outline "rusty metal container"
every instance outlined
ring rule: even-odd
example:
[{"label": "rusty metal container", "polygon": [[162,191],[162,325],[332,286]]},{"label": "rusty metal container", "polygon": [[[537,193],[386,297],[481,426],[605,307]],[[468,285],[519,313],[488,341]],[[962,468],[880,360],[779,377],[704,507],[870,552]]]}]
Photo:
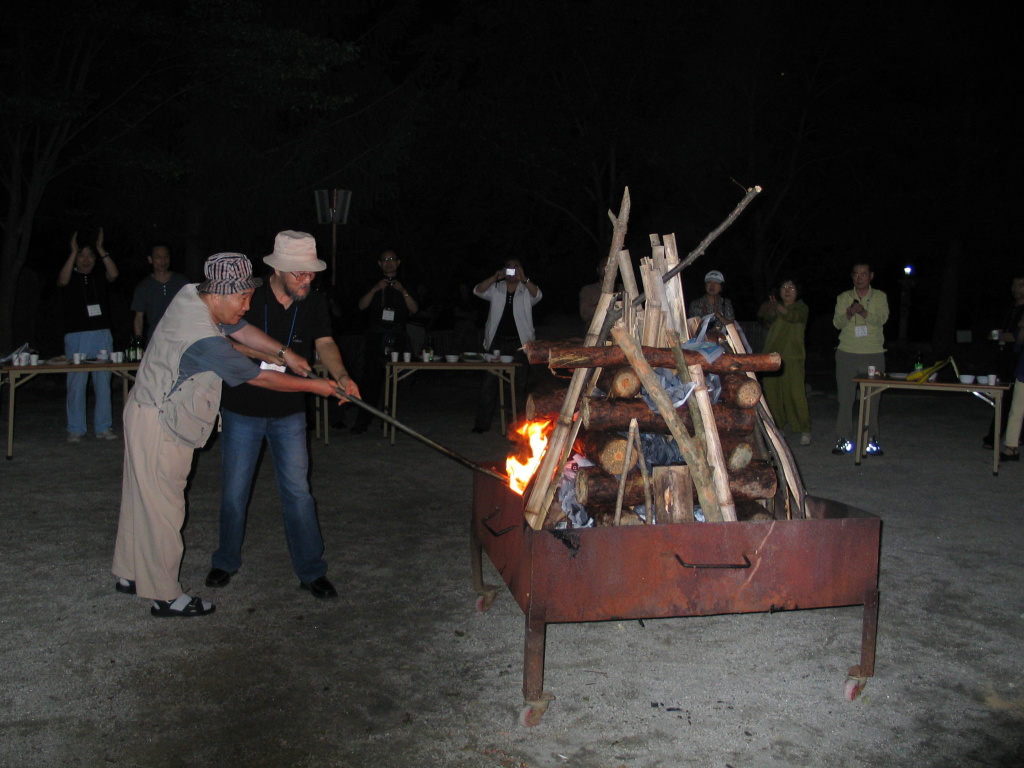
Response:
[{"label": "rusty metal container", "polygon": [[738,522],[591,528],[566,531],[533,531],[524,521],[524,499],[492,476],[474,472],[474,499],[471,523],[471,547],[474,587],[479,594],[478,609],[487,610],[498,589],[482,582],[482,550],[486,553],[526,616],[523,692],[526,703],[519,719],[525,725],[538,724],[552,696],[543,690],[546,624],[552,623],[696,616],[864,605],[861,663],[849,669],[845,695],[854,699],[873,672],[878,608],[878,568],[882,520],[873,514],[835,501],[808,496],[808,519],[760,522]]}]

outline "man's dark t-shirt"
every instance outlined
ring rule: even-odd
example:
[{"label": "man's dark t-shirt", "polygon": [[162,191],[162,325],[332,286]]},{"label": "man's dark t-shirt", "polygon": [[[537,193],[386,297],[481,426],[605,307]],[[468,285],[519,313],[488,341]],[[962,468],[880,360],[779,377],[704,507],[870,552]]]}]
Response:
[{"label": "man's dark t-shirt", "polygon": [[[244,319],[308,360],[312,359],[316,339],[331,336],[331,324],[327,301],[322,294],[312,291],[305,300],[293,302],[286,310],[276,298],[268,280],[253,295]],[[248,384],[232,387],[225,384],[222,392],[221,407],[238,414],[273,418],[305,412],[305,393],[278,392]],[[254,366],[259,366],[259,361],[253,361]]]}]

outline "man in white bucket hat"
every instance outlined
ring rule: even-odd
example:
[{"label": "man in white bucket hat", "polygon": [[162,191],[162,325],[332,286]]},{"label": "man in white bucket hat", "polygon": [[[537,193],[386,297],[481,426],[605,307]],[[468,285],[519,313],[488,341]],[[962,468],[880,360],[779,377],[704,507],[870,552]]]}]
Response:
[{"label": "man in white bucket hat", "polygon": [[[308,482],[309,463],[306,432],[306,405],[303,393],[279,392],[241,385],[225,387],[222,398],[222,423],[221,448],[222,462],[219,548],[212,555],[206,587],[225,588],[240,567],[248,504],[261,447],[266,439],[273,459],[288,549],[300,587],[319,599],[337,597],[337,592],[326,576],[328,566],[323,556],[324,544]],[[315,275],[326,268],[326,263],[317,258],[315,239],[307,233],[288,230],[276,235],[274,252],[263,259],[274,270],[266,284],[254,292],[245,320],[281,340],[308,362],[315,350],[322,364],[348,395],[361,396],[358,388],[345,369],[339,349],[332,337],[328,303],[323,294],[310,290]],[[240,351],[259,362],[260,369],[283,370],[279,359],[235,344]]]},{"label": "man in white bucket hat", "polygon": [[[243,319],[253,294],[263,281],[253,277],[249,258],[239,253],[217,253],[204,262],[205,281],[187,285],[174,297],[151,340],[124,409],[125,449],[121,508],[112,569],[118,592],[152,599],[151,614],[158,617],[199,617],[214,612],[213,604],[183,592],[178,577],[184,549],[181,532],[185,519],[184,491],[192,463],[194,449],[204,446],[214,431],[220,403],[222,382],[289,392],[310,392],[327,398],[338,393],[337,381],[309,376],[310,366],[302,356]],[[260,369],[232,346],[232,340],[279,362],[280,370]],[[285,365],[298,375],[283,373]]]}]

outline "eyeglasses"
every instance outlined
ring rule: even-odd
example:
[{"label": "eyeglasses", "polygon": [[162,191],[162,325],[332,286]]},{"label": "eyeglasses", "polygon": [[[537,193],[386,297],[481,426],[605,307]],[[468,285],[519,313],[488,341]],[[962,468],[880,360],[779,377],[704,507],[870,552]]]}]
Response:
[{"label": "eyeglasses", "polygon": [[306,272],[293,272],[287,273],[297,280],[305,280],[312,281],[316,276],[315,272],[304,271]]},{"label": "eyeglasses", "polygon": [[380,262],[384,263],[385,262],[391,262],[398,261],[398,259],[394,257],[385,257],[387,258],[382,258],[381,257]]}]

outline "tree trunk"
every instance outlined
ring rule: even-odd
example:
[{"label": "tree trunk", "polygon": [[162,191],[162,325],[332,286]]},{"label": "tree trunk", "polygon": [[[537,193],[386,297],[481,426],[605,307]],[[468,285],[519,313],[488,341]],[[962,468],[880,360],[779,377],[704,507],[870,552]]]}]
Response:
[{"label": "tree trunk", "polygon": [[598,382],[598,387],[605,391],[610,398],[624,399],[637,397],[642,388],[642,382],[630,366],[609,371],[603,371]]},{"label": "tree trunk", "polygon": [[722,388],[719,402],[728,403],[740,408],[750,409],[755,408],[761,397],[762,391],[760,384],[755,380],[744,374],[725,374],[720,377]]},{"label": "tree trunk", "polygon": [[[611,433],[603,432],[588,432],[580,435],[577,441],[576,450],[610,474],[615,475],[622,474],[625,460],[627,439]],[[629,469],[635,467],[638,460],[638,452],[634,450],[632,454]]]},{"label": "tree trunk", "polygon": [[524,413],[526,421],[553,420],[558,418],[568,390],[563,388],[558,390],[542,393],[537,392],[528,394]]},{"label": "tree trunk", "polygon": [[[652,411],[643,400],[612,400],[592,398],[584,398],[581,403],[580,415],[584,429],[591,431],[627,431],[631,419],[636,418],[640,432],[649,433],[668,434],[670,430],[659,413]],[[718,402],[711,407],[720,434],[737,436],[753,434],[756,424],[756,412],[751,409],[740,409]],[[676,410],[691,433],[694,428],[688,407],[684,405]]]},{"label": "tree trunk", "polygon": [[[524,347],[530,364],[548,363],[549,368],[616,368],[628,365],[628,360],[619,347],[591,347],[529,342]],[[781,357],[778,353],[738,354],[723,353],[715,362],[710,364],[698,352],[684,351],[684,356],[688,365],[700,365],[703,371],[719,374],[752,371],[756,372],[777,371],[781,366]],[[643,356],[653,368],[677,369],[671,348],[643,347]]]},{"label": "tree trunk", "polygon": [[[770,498],[774,496],[778,486],[776,471],[766,462],[756,461],[729,476],[729,488],[735,500],[754,500]],[[598,466],[578,469],[575,487],[577,500],[587,508],[594,504],[600,507],[614,507],[618,492],[619,478],[608,474]],[[627,476],[623,504],[630,506],[645,503],[643,483],[642,477],[638,470],[632,470]]]},{"label": "tree trunk", "polygon": [[[599,467],[583,467],[576,472],[575,491],[577,500],[587,508],[589,513],[590,508],[610,507],[614,511],[620,480]],[[643,480],[640,470],[634,470],[627,474],[623,505],[631,506],[645,503]]]},{"label": "tree trunk", "polygon": [[688,523],[694,521],[693,508],[694,490],[687,466],[665,466],[653,468],[652,479],[654,488],[655,522],[659,524],[671,524]]}]

